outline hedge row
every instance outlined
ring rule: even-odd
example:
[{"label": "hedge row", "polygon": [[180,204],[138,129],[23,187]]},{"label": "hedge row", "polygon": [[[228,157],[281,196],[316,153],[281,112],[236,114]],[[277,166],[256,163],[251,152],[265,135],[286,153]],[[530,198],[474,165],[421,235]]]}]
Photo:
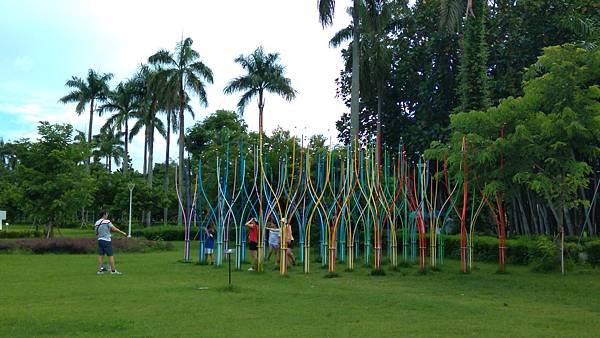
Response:
[{"label": "hedge row", "polygon": [[[148,228],[132,230],[132,237],[141,238],[145,238],[149,240],[179,241],[184,240],[184,231],[183,227],[150,227]],[[192,228],[192,239],[197,230]]]},{"label": "hedge row", "polygon": [[[527,265],[535,261],[544,259],[549,255],[547,250],[558,249],[558,243],[554,243],[550,238],[543,236],[535,238],[522,237],[518,239],[511,240],[507,240],[505,252],[507,264]],[[593,240],[578,244],[574,242],[565,242],[565,258],[573,263],[577,263],[581,261],[582,256],[593,266],[600,266],[600,240]],[[484,236],[474,237],[474,259],[478,261],[493,262],[497,262],[499,250],[497,238]],[[444,240],[445,252],[445,256],[451,258],[460,259],[460,236],[445,236]]]},{"label": "hedge row", "polygon": [[35,238],[42,237],[44,236],[44,232],[40,230],[37,231],[33,230],[20,230],[16,231],[0,231],[0,239],[6,239],[27,238]]},{"label": "hedge row", "polygon": [[[97,240],[94,238],[53,238],[49,239],[43,238],[37,238],[33,239],[0,240],[0,252],[30,252],[35,254],[56,253],[79,254],[88,254],[97,252]],[[113,239],[112,243],[115,250],[119,252],[143,252],[172,250],[173,246],[171,243],[162,241],[155,241],[135,239]]]},{"label": "hedge row", "polygon": [[[13,250],[9,248],[17,248],[36,252],[58,252],[81,253],[95,252],[96,243],[95,239],[83,238],[60,238],[49,240],[44,239],[9,241],[0,241],[0,252]],[[542,236],[537,238],[522,237],[517,239],[510,239],[506,241],[506,258],[508,264],[526,265],[544,258],[547,254],[548,244],[552,245],[552,240]],[[137,241],[118,239],[113,240],[115,247],[122,251],[143,251],[155,244],[151,241],[180,241],[184,239],[184,231],[182,227],[170,226],[166,227],[152,227],[141,229],[135,229],[131,232],[134,238],[144,238],[150,241],[137,240]],[[600,240],[586,240],[581,245],[576,242],[577,238],[566,238],[565,247],[565,257],[574,263],[578,262],[583,255],[592,266],[600,266]],[[475,236],[474,241],[474,259],[478,261],[493,262],[498,262],[498,238],[487,236]],[[445,257],[460,259],[460,236],[456,235],[444,236]],[[44,236],[41,231],[28,230],[26,231],[0,232],[0,238],[28,238]],[[192,240],[197,236],[197,229],[192,229]],[[26,244],[20,245],[24,241],[30,241]],[[55,249],[51,249],[54,244]],[[135,245],[131,243],[140,243]]]}]

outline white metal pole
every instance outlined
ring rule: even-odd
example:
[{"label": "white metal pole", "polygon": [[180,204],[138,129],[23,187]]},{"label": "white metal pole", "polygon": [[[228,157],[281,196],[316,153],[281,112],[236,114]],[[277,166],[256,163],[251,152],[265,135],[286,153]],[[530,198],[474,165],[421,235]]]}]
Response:
[{"label": "white metal pole", "polygon": [[131,231],[132,213],[132,192],[134,188],[134,186],[133,184],[129,184],[130,197],[129,206],[129,213],[128,232],[128,236],[126,237],[130,238],[131,236]]}]

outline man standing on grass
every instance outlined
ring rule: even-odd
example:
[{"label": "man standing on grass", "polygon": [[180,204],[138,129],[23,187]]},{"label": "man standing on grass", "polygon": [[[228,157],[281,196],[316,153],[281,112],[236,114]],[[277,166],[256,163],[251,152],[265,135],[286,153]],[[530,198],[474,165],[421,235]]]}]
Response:
[{"label": "man standing on grass", "polygon": [[108,255],[111,270],[111,274],[120,275],[122,272],[116,271],[111,239],[111,231],[115,231],[120,233],[124,236],[128,235],[116,227],[107,219],[108,215],[107,211],[103,210],[100,213],[100,219],[95,224],[96,234],[98,238],[98,260],[99,266],[97,274],[103,274],[106,270],[103,265],[104,263],[104,255]]}]

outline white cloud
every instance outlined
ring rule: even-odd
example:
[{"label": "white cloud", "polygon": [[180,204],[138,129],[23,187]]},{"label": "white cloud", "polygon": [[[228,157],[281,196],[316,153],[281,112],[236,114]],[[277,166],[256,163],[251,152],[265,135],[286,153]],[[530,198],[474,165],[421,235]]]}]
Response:
[{"label": "white cloud", "polygon": [[[328,42],[335,32],[348,24],[350,19],[345,13],[345,7],[350,1],[338,2],[333,27],[323,30],[318,20],[316,1],[270,0],[173,1],[147,0],[106,0],[102,1],[74,1],[53,3],[43,10],[56,14],[40,16],[68,32],[81,31],[93,44],[93,53],[85,53],[83,57],[91,68],[116,74],[113,84],[133,74],[137,66],[160,48],[173,50],[177,41],[188,36],[194,40],[194,48],[200,53],[202,61],[212,69],[215,75],[215,84],[207,86],[209,106],[201,109],[195,100],[196,121],[219,109],[235,110],[240,95],[224,95],[222,90],[230,79],[242,74],[242,68],[232,60],[241,54],[248,54],[261,44],[267,52],[278,52],[294,87],[298,92],[297,98],[291,103],[273,95],[266,96],[265,117],[265,130],[271,131],[279,125],[297,135],[321,133],[330,136],[336,136],[335,122],[347,108],[335,96],[335,79],[343,65],[339,50],[328,48]],[[34,83],[20,89],[23,100],[18,103],[9,102],[17,109],[28,110],[20,119],[29,123],[44,120],[73,124],[75,128],[87,132],[89,115],[76,116],[73,105],[62,105],[55,102],[69,90],[64,86],[65,79],[72,75],[84,77],[80,69],[72,69],[66,78],[50,79],[58,88],[45,88],[46,92],[40,95],[22,91],[26,88],[38,88]],[[134,168],[141,170],[143,159],[143,131],[130,147]],[[243,115],[251,130],[258,130],[258,110],[255,102],[251,102]],[[158,137],[155,146],[155,161],[164,161],[165,141]],[[34,67],[33,56],[28,60],[25,56],[19,62],[23,68]],[[105,119],[95,116],[94,132],[98,131]],[[171,137],[172,158],[176,158],[176,137]],[[66,55],[62,68],[68,67],[69,58],[81,55]],[[195,122],[188,116],[186,128]],[[86,13],[84,22],[83,16],[74,13]]]},{"label": "white cloud", "polygon": [[34,64],[33,59],[29,56],[19,56],[14,60],[13,64],[16,69],[23,72],[27,72],[31,70],[32,69]]}]

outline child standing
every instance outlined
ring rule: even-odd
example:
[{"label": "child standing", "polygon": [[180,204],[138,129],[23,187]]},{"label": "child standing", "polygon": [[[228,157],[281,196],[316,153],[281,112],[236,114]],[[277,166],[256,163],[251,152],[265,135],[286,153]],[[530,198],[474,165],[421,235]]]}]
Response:
[{"label": "child standing", "polygon": [[205,235],[206,235],[204,248],[205,246],[205,260],[207,264],[214,264],[214,258],[213,254],[214,250],[214,229],[212,225],[207,228],[205,228]]}]

